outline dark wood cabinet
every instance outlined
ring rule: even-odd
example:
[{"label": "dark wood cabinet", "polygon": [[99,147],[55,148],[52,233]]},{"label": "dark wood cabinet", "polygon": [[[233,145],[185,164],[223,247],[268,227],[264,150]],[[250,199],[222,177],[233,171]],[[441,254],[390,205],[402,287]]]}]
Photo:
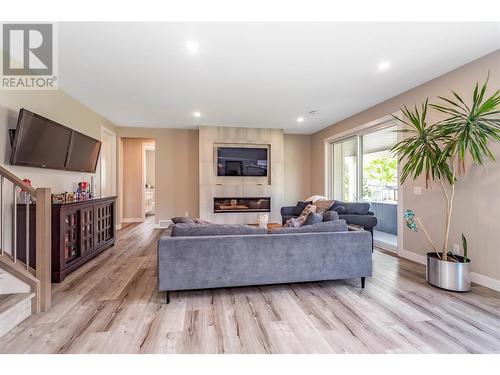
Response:
[{"label": "dark wood cabinet", "polygon": [[[114,245],[116,233],[116,197],[107,197],[64,203],[56,203],[52,205],[52,282],[61,282],[70,273],[110,246]],[[26,263],[26,205],[18,204],[17,209],[17,232],[18,258]],[[30,257],[30,266],[34,269],[36,264],[35,241],[36,226],[35,217],[35,205],[30,205],[29,245]]]}]

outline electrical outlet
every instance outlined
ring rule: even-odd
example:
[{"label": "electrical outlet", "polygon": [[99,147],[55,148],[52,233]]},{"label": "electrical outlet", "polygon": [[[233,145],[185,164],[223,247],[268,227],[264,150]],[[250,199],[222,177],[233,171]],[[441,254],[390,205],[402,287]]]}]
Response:
[{"label": "electrical outlet", "polygon": [[186,211],[184,216],[187,217],[189,217],[189,213],[190,212]]},{"label": "electrical outlet", "polygon": [[453,253],[459,255],[460,253],[460,245],[456,244],[453,244]]}]

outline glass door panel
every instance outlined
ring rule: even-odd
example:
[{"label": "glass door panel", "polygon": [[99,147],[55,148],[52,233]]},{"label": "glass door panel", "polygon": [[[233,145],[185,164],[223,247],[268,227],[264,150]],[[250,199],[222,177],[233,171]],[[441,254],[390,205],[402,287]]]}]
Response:
[{"label": "glass door panel", "polygon": [[362,160],[363,168],[362,191],[362,200],[372,202],[397,202],[397,160],[389,150],[397,143],[397,138],[396,127],[390,127],[367,134],[363,136],[363,153]]},{"label": "glass door panel", "polygon": [[354,202],[358,200],[358,138],[354,137],[337,143],[332,144],[333,170],[333,197],[334,199],[346,202]]},{"label": "glass door panel", "polygon": [[397,160],[389,150],[397,143],[397,125],[386,128],[369,133],[362,136],[362,167],[361,200],[370,203],[370,209],[374,212],[377,219],[377,225],[374,231],[374,238],[376,243],[382,243],[391,248],[397,248],[397,203],[398,197]]}]

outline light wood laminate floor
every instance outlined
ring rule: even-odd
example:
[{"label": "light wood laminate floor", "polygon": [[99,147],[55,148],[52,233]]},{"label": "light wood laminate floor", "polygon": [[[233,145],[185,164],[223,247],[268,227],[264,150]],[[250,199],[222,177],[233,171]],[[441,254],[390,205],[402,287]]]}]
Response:
[{"label": "light wood laminate floor", "polygon": [[150,220],[143,224],[132,224],[119,231],[116,245],[67,277],[63,283],[53,285],[53,308],[47,313],[31,317],[0,339],[0,353],[493,353],[500,353],[500,293],[475,285],[471,293],[460,294],[448,292],[429,286],[425,281],[424,266],[377,251],[374,252],[374,276],[367,279],[366,289],[361,289],[359,279],[315,283],[251,287],[172,293],[171,304],[165,304],[165,295],[156,291],[156,242],[163,230],[153,229]]}]

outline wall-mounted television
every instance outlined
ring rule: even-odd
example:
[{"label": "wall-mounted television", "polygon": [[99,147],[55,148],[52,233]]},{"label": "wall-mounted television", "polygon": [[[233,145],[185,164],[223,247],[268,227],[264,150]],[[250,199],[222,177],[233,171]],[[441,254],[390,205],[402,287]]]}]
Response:
[{"label": "wall-mounted television", "polygon": [[225,147],[217,147],[217,176],[246,176],[263,177],[267,176],[268,170],[268,148]]},{"label": "wall-mounted television", "polygon": [[21,108],[12,144],[12,150],[10,164],[17,165],[56,169],[82,172],[95,173],[100,150],[101,142],[58,123],[29,111]]}]

